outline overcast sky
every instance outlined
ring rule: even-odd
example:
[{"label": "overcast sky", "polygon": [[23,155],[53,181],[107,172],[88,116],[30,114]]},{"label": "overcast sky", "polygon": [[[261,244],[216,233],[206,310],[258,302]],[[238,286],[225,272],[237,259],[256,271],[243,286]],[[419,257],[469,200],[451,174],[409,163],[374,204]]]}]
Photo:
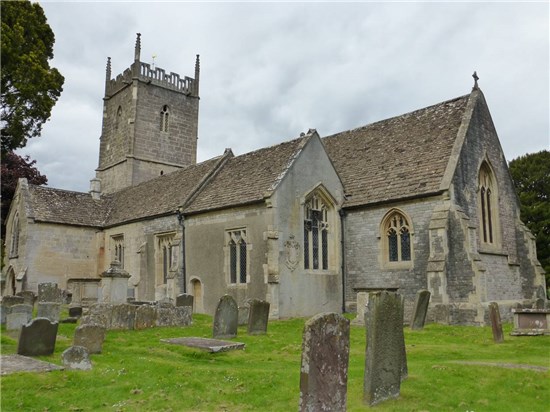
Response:
[{"label": "overcast sky", "polygon": [[425,3],[273,3],[91,2],[74,3],[41,1],[42,6],[56,38],[53,64],[65,77],[64,90],[40,138],[31,139],[22,152],[36,159],[39,170],[48,177],[50,187],[87,192],[98,164],[99,140],[101,132],[106,59],[111,56],[113,78],[133,62],[136,33],[142,33],[141,61],[153,63],[166,70],[194,77],[195,54],[200,54],[201,63],[198,161],[222,154],[228,146],[236,155],[297,137],[303,131],[315,127],[322,137],[431,105],[469,93],[473,85],[472,73],[476,69],[507,159],[549,148],[549,4],[545,1],[533,3]]}]

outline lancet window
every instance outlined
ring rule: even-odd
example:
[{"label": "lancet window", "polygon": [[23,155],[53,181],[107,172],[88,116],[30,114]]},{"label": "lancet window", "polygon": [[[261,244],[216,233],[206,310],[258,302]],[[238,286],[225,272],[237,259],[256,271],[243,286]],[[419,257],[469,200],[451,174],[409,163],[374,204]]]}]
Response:
[{"label": "lancet window", "polygon": [[319,195],[315,193],[307,199],[304,206],[304,268],[315,270],[328,270],[329,266],[329,206]]},{"label": "lancet window", "polygon": [[233,230],[226,232],[227,244],[226,243],[229,256],[229,284],[247,284],[248,266],[248,247],[246,229],[239,229],[237,230]]}]

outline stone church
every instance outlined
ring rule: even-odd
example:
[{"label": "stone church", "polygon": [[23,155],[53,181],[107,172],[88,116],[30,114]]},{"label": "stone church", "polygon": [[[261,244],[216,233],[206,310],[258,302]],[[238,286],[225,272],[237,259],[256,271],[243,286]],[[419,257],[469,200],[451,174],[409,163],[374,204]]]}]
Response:
[{"label": "stone church", "polygon": [[306,316],[329,311],[355,311],[358,294],[374,290],[397,290],[404,296],[406,309],[409,313],[418,289],[431,291],[430,315],[434,320],[455,324],[486,324],[488,302],[497,301],[505,314],[515,303],[525,303],[545,294],[543,270],[537,260],[534,238],[519,219],[519,204],[485,98],[476,82],[469,94],[382,121],[322,138],[314,129],[292,140],[235,157],[230,149],[210,160],[196,164],[200,67],[198,55],[193,78],[152,67],[140,60],[141,39],[138,33],[133,64],[113,79],[108,59],[98,168],[89,194],[31,185],[21,178],[8,217],[2,289],[4,295],[23,290],[36,290],[39,282],[54,282],[84,303],[98,300],[100,275],[116,260],[129,274],[128,298],[143,301],[174,299],[180,293],[192,293],[196,312],[212,314],[221,295],[231,294],[240,305],[253,297],[271,302],[271,318]]}]

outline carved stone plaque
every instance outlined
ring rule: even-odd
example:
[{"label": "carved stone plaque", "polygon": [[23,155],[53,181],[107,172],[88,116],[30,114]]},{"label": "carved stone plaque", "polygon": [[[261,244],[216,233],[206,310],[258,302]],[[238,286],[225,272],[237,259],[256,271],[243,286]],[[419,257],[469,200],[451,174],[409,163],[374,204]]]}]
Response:
[{"label": "carved stone plaque", "polygon": [[286,258],[285,262],[287,267],[292,271],[297,267],[300,261],[300,255],[301,247],[299,242],[295,240],[294,235],[290,235],[290,238],[284,243]]}]

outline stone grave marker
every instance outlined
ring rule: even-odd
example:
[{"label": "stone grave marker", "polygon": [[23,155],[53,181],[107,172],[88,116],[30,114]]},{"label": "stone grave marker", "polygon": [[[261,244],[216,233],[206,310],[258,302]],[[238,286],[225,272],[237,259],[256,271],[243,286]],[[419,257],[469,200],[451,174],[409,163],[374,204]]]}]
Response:
[{"label": "stone grave marker", "polygon": [[193,307],[194,299],[193,295],[187,294],[181,294],[176,297],[176,301],[175,306],[177,307],[184,306],[188,306]]},{"label": "stone grave marker", "polygon": [[263,334],[267,333],[270,303],[266,301],[254,299],[250,301],[250,311],[248,321],[248,334],[252,335],[259,334]]},{"label": "stone grave marker", "polygon": [[10,307],[17,304],[25,304],[25,302],[24,298],[20,296],[8,295],[3,297],[0,306],[0,318],[1,324],[5,324],[6,322],[6,317]]},{"label": "stone grave marker", "polygon": [[161,339],[161,343],[162,342],[199,349],[213,353],[224,352],[234,350],[241,350],[245,348],[245,344],[238,342],[204,338],[196,337],[184,337],[182,338],[177,338]]},{"label": "stone grave marker", "polygon": [[76,346],[81,346],[86,348],[90,354],[101,353],[103,344],[105,339],[106,328],[100,325],[96,324],[86,324],[80,326],[75,329],[73,344]]},{"label": "stone grave marker", "polygon": [[238,324],[239,326],[248,325],[250,310],[249,302],[247,302],[243,305],[238,307]]},{"label": "stone grave marker", "polygon": [[156,326],[157,314],[157,310],[156,306],[151,305],[147,304],[142,304],[137,306],[135,317],[135,323],[134,328],[137,330],[151,328]]},{"label": "stone grave marker", "polygon": [[35,318],[27,325],[23,325],[20,332],[17,352],[19,355],[30,356],[38,356],[49,355],[54,352],[58,327],[58,322],[51,322],[45,318]]},{"label": "stone grave marker", "polygon": [[36,296],[34,292],[29,290],[25,290],[27,291],[21,291],[16,293],[16,296],[20,296],[24,299],[24,303],[29,305],[34,306],[35,300],[36,300]]},{"label": "stone grave marker", "polygon": [[220,299],[215,312],[213,326],[213,338],[215,339],[232,338],[237,336],[238,320],[238,308],[234,299],[229,295],[223,295]]},{"label": "stone grave marker", "polygon": [[68,370],[91,370],[92,366],[87,348],[80,346],[71,346],[62,353],[62,360],[64,367]]},{"label": "stone grave marker", "polygon": [[193,310],[192,306],[181,306],[179,307],[174,307],[174,326],[186,326],[191,325],[192,321],[192,316]]},{"label": "stone grave marker", "polygon": [[498,302],[489,302],[489,315],[492,329],[493,337],[495,343],[500,343],[504,342],[504,337],[499,309]]},{"label": "stone grave marker", "polygon": [[83,314],[83,307],[81,306],[70,306],[68,310],[69,317],[76,318],[80,318]]},{"label": "stone grave marker", "polygon": [[135,329],[134,328],[137,306],[127,303],[123,303],[121,304],[113,305],[112,308],[111,323],[109,329],[131,330]]},{"label": "stone grave marker", "polygon": [[15,304],[7,309],[6,328],[8,330],[19,330],[24,325],[31,321],[33,308],[31,305],[21,304]]},{"label": "stone grave marker", "polygon": [[417,292],[414,304],[412,317],[410,322],[412,330],[422,330],[424,327],[430,299],[430,292],[427,290],[421,290]]},{"label": "stone grave marker", "polygon": [[61,305],[60,303],[50,302],[37,302],[37,317],[46,318],[53,322],[59,322],[60,319]]},{"label": "stone grave marker", "polygon": [[400,295],[394,292],[381,291],[370,293],[365,319],[367,340],[364,385],[364,402],[371,406],[389,399],[396,398],[400,395],[400,385],[406,362],[404,358],[403,317],[403,301]]},{"label": "stone grave marker", "polygon": [[166,302],[157,302],[156,306],[157,312],[156,326],[175,326],[175,306],[169,302],[165,301]]},{"label": "stone grave marker", "polygon": [[59,289],[57,283],[51,282],[47,282],[43,283],[38,283],[38,302],[51,302],[62,303],[63,298],[63,294],[61,289]]},{"label": "stone grave marker", "polygon": [[347,399],[347,378],[349,355],[349,349],[350,321],[336,313],[321,313],[308,320],[304,327],[302,347],[301,373],[300,378],[300,411],[345,411]]}]

